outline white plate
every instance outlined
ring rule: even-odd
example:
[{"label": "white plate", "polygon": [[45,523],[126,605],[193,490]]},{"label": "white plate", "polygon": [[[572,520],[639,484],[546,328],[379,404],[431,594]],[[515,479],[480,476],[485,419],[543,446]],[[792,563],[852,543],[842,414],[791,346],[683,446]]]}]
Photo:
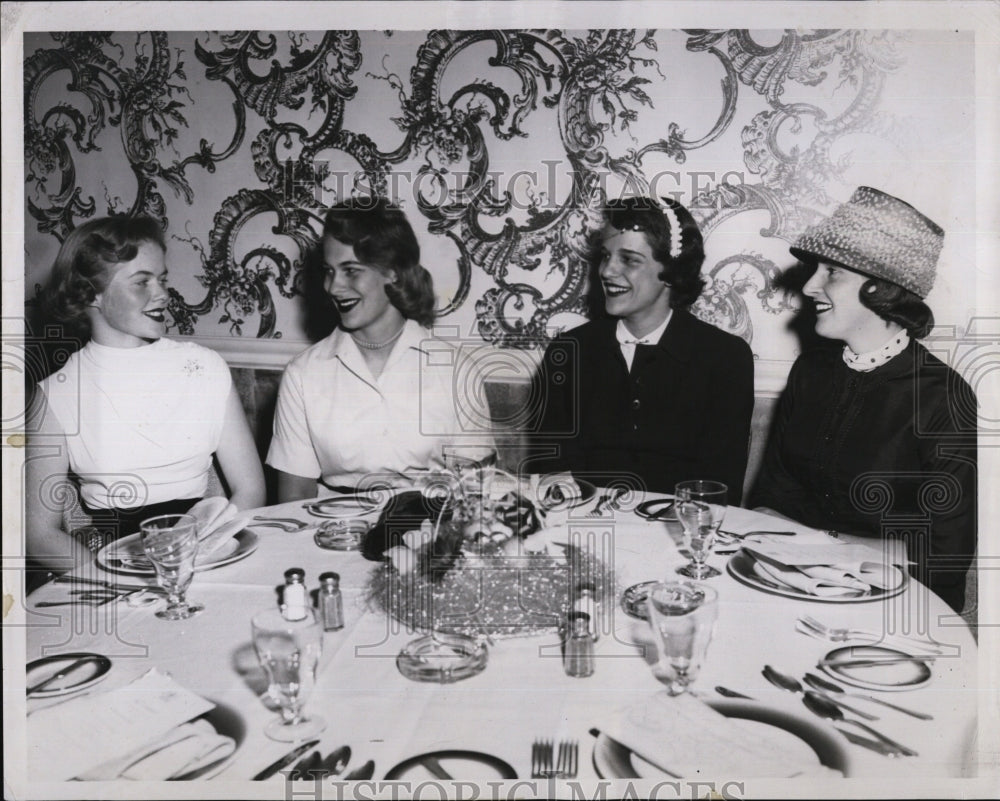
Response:
[{"label": "white plate", "polygon": [[343,496],[334,496],[313,501],[302,506],[311,516],[334,519],[339,518],[349,518],[367,515],[380,510],[382,504],[375,500],[358,495],[347,495]]},{"label": "white plate", "polygon": [[45,681],[78,660],[87,660],[63,677],[32,693],[30,698],[41,698],[58,696],[79,691],[97,683],[106,677],[112,666],[111,660],[104,655],[85,652],[76,652],[48,656],[30,662],[26,667],[26,687],[30,688]]},{"label": "white plate", "polygon": [[[800,756],[803,764],[815,763],[841,772],[845,777],[849,775],[848,758],[840,740],[823,726],[804,717],[796,715],[755,702],[732,699],[712,699],[705,702],[716,711],[729,718],[739,718],[747,730],[760,729],[768,738],[782,742],[782,756]],[[594,766],[600,778],[608,779],[623,778],[660,779],[665,778],[699,778],[673,776],[643,759],[615,740],[602,733],[597,738],[593,754]]]},{"label": "white plate", "polygon": [[[100,566],[110,571],[136,575],[155,576],[155,571],[151,565],[145,566],[147,561],[141,548],[141,534],[137,533],[108,544],[97,553],[96,559]],[[256,550],[259,540],[257,534],[245,529],[236,534],[233,538],[209,554],[198,554],[194,569],[199,572],[214,569],[243,559]],[[118,553],[135,553],[136,562],[118,557]]]},{"label": "white plate", "polygon": [[[902,691],[916,689],[924,686],[931,681],[932,671],[928,663],[921,661],[906,661],[893,664],[865,666],[841,666],[824,664],[821,669],[828,675],[840,682],[864,689],[879,691]],[[876,645],[852,645],[838,648],[828,653],[823,661],[842,659],[863,659],[867,657],[881,658],[910,655],[901,650]]]},{"label": "white plate", "polygon": [[909,584],[909,577],[905,570],[901,571],[902,580],[898,586],[888,590],[872,587],[871,591],[860,595],[842,596],[819,596],[767,581],[756,574],[753,568],[753,558],[741,551],[733,555],[727,563],[728,572],[741,583],[764,592],[794,599],[824,603],[845,604],[878,601],[893,597],[903,592]]}]

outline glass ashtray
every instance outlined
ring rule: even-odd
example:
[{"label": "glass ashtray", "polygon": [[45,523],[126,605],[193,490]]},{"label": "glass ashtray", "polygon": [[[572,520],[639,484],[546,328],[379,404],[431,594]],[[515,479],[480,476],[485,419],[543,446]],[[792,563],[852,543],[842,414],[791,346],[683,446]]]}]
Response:
[{"label": "glass ashtray", "polygon": [[623,593],[621,599],[621,605],[626,614],[634,618],[642,620],[648,620],[647,600],[650,588],[658,582],[654,580],[640,583],[628,587]]},{"label": "glass ashtray", "polygon": [[397,666],[403,675],[414,681],[448,683],[471,677],[484,669],[488,659],[488,651],[485,644],[465,635],[441,633],[437,633],[419,637],[406,645],[397,657]]},{"label": "glass ashtray", "polygon": [[321,548],[340,551],[351,551],[361,549],[362,541],[369,530],[371,524],[366,520],[354,518],[340,518],[326,521],[320,525],[314,535],[314,541]]}]

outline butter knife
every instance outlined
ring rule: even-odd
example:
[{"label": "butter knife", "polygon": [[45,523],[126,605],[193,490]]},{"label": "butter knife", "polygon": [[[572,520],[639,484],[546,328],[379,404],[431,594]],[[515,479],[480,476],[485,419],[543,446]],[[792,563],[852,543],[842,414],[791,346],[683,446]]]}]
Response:
[{"label": "butter knife", "polygon": [[269,778],[294,762],[305,753],[319,744],[319,739],[314,739],[304,743],[276,761],[254,776],[252,780],[256,781],[268,779]]},{"label": "butter knife", "polygon": [[838,727],[838,731],[849,741],[853,744],[873,751],[883,756],[894,757],[903,756],[898,751],[881,742],[859,735],[847,730]]},{"label": "butter knife", "polygon": [[76,660],[60,670],[48,678],[26,689],[26,695],[29,696],[38,691],[43,689],[58,680],[66,676],[81,666],[98,658],[93,655],[87,655]]}]

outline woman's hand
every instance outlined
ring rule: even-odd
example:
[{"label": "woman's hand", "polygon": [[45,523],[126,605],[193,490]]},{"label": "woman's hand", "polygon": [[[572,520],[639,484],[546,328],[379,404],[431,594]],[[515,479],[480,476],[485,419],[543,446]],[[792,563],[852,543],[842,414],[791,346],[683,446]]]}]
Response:
[{"label": "woman's hand", "polygon": [[262,506],[266,504],[264,477],[258,453],[241,402],[233,386],[226,403],[225,418],[219,446],[215,454],[230,491],[230,500],[238,509],[245,510]]}]

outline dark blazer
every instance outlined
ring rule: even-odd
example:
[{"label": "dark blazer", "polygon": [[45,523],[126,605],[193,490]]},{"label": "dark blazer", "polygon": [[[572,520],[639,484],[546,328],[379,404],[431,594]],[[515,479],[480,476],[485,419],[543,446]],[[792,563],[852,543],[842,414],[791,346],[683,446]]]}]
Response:
[{"label": "dark blazer", "polygon": [[753,355],[746,342],[698,319],[676,308],[658,345],[637,345],[632,370],[628,369],[615,335],[616,319],[593,320],[550,342],[536,376],[533,398],[539,411],[528,469],[533,472],[570,471],[599,485],[623,479],[650,491],[671,492],[678,481],[698,478],[723,481],[730,489],[730,503],[740,503],[747,461],[753,402]]},{"label": "dark blazer", "polygon": [[840,348],[809,351],[795,361],[777,409],[762,468],[753,493],[753,504],[769,507],[807,525],[877,538],[895,536],[907,541],[912,574],[960,613],[965,600],[965,579],[976,549],[977,445],[975,393],[961,377],[924,347],[911,340],[907,349],[883,366],[863,374],[845,366]]}]

